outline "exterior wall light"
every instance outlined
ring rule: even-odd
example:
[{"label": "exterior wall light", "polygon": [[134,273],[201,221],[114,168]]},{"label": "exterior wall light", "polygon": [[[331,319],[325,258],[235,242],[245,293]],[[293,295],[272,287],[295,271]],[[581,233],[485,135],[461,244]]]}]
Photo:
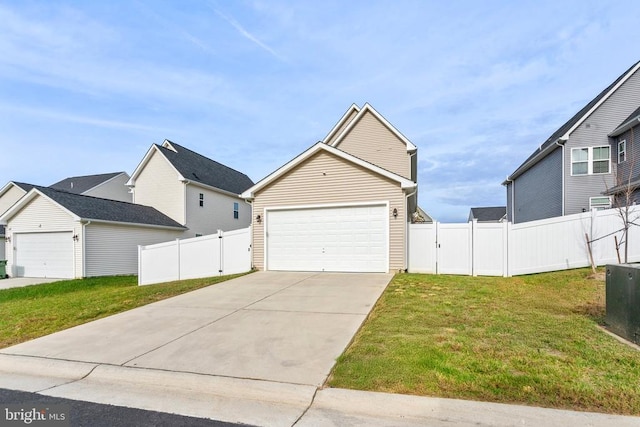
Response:
[{"label": "exterior wall light", "polygon": [[259,225],[262,222],[262,218],[260,214],[259,213],[256,217],[256,221]]},{"label": "exterior wall light", "polygon": [[395,219],[396,217],[397,219],[398,213],[398,212],[397,208],[394,208],[392,213]]}]

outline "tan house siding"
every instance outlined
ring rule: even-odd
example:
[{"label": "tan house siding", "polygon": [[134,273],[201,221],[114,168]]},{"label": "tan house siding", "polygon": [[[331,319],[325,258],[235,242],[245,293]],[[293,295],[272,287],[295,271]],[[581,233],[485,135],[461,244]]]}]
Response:
[{"label": "tan house siding", "polygon": [[[74,242],[75,272],[75,277],[82,277],[82,226],[79,221],[75,221],[70,214],[49,200],[39,196],[30,202],[8,221],[6,233],[7,236],[12,236],[12,244],[15,240],[12,235],[19,233],[56,232],[68,231],[79,236],[79,241]],[[7,270],[12,273],[14,251],[11,245],[7,249]]]},{"label": "tan house siding", "polygon": [[23,196],[27,193],[20,188],[14,185],[12,185],[9,190],[6,191],[0,198],[0,214],[2,214],[8,210],[12,206]]},{"label": "tan house siding", "polygon": [[[264,221],[258,224],[254,219],[258,215],[265,219],[265,208],[284,206],[323,205],[389,201],[389,271],[398,271],[405,268],[405,236],[406,230],[405,197],[399,183],[395,182],[327,152],[321,152],[314,155],[273,183],[257,192],[253,205],[253,245],[254,266],[260,270],[264,269]],[[394,217],[392,213],[394,208],[398,210],[398,216]]]},{"label": "tan house siding", "polygon": [[348,116],[344,118],[344,120],[327,141],[324,141],[328,144],[331,145],[336,139],[340,134],[356,116],[359,112],[357,110],[353,109]]},{"label": "tan house siding", "polygon": [[367,111],[335,147],[346,152],[411,180],[411,163],[406,144],[402,141],[386,126],[371,113]]},{"label": "tan house siding", "polygon": [[158,210],[181,224],[186,224],[185,213],[185,185],[178,180],[178,173],[161,154],[154,150],[148,162],[135,181],[134,194],[133,199],[135,203],[154,207]]}]

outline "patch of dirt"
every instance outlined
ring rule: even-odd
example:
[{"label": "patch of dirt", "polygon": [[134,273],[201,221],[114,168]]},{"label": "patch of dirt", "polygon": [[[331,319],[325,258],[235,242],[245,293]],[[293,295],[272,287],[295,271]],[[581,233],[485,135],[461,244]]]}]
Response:
[{"label": "patch of dirt", "polygon": [[595,272],[597,273],[593,273],[587,276],[587,279],[589,279],[601,281],[605,281],[606,273],[604,272]]}]

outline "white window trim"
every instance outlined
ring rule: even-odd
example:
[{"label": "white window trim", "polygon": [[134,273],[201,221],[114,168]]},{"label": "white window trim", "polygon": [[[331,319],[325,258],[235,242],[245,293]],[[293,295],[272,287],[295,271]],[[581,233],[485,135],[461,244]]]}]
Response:
[{"label": "white window trim", "polygon": [[239,204],[238,202],[234,202],[233,209],[233,218],[237,220],[238,218],[239,220]]},{"label": "white window trim", "polygon": [[[577,176],[600,175],[604,175],[611,174],[611,147],[607,145],[601,145],[603,146],[583,147],[576,147],[571,149],[571,163],[570,168],[571,176]],[[594,161],[593,156],[593,150],[597,148],[609,148],[608,172],[593,173],[593,165]],[[574,154],[574,150],[582,150],[587,148],[588,157],[586,161],[587,163],[587,174],[573,174],[573,163],[582,163],[585,161],[574,162],[573,158]],[[602,160],[595,160],[598,161],[604,161]]]},{"label": "white window trim", "polygon": [[[609,197],[605,196],[595,196],[589,198],[589,204],[590,210],[597,209],[597,210],[608,209],[612,207],[612,200],[610,196]],[[604,199],[604,198],[608,199],[608,204],[598,204],[594,206],[593,201],[593,199]]]},{"label": "white window trim", "polygon": [[[627,139],[623,139],[618,142],[617,147],[618,164],[625,162],[626,162],[627,158],[626,151],[627,153],[626,140]],[[624,154],[624,158],[622,161],[620,158],[621,153],[622,153]],[[620,150],[621,145],[624,145],[624,150],[622,150],[622,152]]]}]

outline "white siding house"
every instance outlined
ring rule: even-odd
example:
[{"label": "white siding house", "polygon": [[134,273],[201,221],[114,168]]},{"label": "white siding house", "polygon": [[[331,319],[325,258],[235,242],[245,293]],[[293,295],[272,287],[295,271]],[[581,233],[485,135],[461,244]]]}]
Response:
[{"label": "white siding house", "polygon": [[106,275],[137,274],[137,245],[157,243],[184,236],[185,228],[154,208],[123,202],[75,194],[44,187],[35,187],[0,217],[0,224],[5,224],[7,245],[7,272],[10,276],[72,278]]},{"label": "white siding house", "polygon": [[221,230],[226,231],[249,227],[251,220],[251,207],[238,195],[253,185],[252,181],[244,174],[165,139],[162,145],[152,145],[132,175],[127,185],[131,188],[134,203],[152,206],[188,229],[188,237],[211,234]]}]

